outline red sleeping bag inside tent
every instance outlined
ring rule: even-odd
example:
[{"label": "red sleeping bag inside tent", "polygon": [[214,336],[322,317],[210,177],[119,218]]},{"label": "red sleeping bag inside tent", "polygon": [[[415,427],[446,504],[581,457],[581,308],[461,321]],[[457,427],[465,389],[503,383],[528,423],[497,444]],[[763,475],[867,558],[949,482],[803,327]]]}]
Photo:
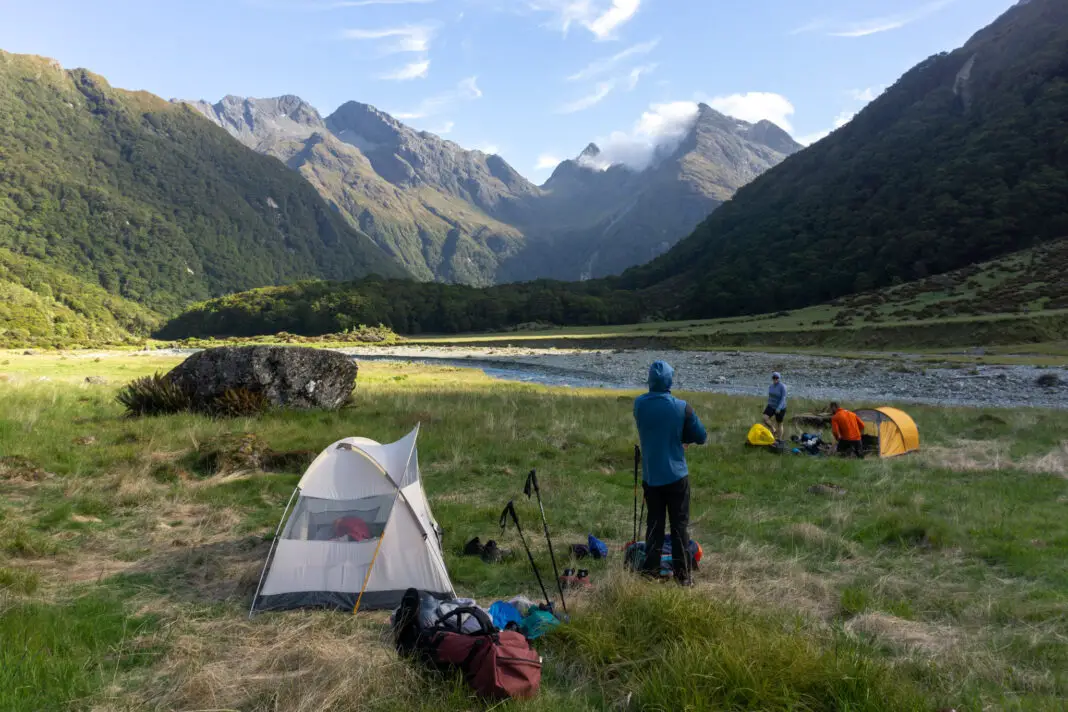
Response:
[{"label": "red sleeping bag inside tent", "polygon": [[334,525],[335,531],[335,535],[339,538],[347,535],[352,541],[364,541],[372,538],[368,524],[362,519],[358,517],[342,517],[335,521]]}]

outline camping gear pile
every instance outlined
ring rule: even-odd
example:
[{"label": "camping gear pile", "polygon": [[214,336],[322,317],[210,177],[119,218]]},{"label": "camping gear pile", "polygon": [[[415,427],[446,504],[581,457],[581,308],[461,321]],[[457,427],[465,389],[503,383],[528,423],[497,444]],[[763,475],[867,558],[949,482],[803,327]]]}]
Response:
[{"label": "camping gear pile", "polygon": [[[642,541],[628,543],[624,550],[624,556],[625,566],[631,570],[638,571],[642,569],[646,558],[646,542]],[[658,577],[665,580],[673,577],[672,559],[673,555],[670,537],[665,537],[665,541],[662,547]],[[691,538],[687,546],[688,565],[690,572],[699,570],[699,564],[703,557],[703,548]]]},{"label": "camping gear pile", "polygon": [[502,630],[496,626],[487,612],[475,606],[459,606],[432,618],[426,614],[434,607],[434,598],[413,588],[406,591],[392,621],[396,648],[403,657],[414,659],[433,669],[443,672],[460,671],[469,685],[479,696],[489,699],[529,698],[536,695],[541,681],[542,659],[530,643],[527,635],[509,627]]},{"label": "camping gear pile", "polygon": [[[862,436],[863,454],[887,458],[908,454],[919,450],[920,445],[918,429],[913,419],[903,411],[888,407],[856,410],[856,414],[864,423],[865,427]],[[792,436],[790,445],[776,439],[772,431],[760,422],[750,428],[746,440],[747,447],[763,449],[774,454],[784,454],[788,452],[796,455],[827,456],[835,454],[835,445],[824,440],[822,432],[808,432]],[[822,414],[796,416],[793,422],[815,429],[824,427],[830,423]]]}]

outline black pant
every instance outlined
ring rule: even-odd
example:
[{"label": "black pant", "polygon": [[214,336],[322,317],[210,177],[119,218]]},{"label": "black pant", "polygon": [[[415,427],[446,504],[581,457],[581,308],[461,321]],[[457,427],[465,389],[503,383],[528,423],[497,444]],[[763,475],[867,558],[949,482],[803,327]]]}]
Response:
[{"label": "black pant", "polygon": [[690,494],[689,481],[687,477],[668,485],[652,487],[642,483],[649,514],[646,536],[646,558],[642,568],[644,573],[657,574],[660,569],[666,522],[670,518],[672,550],[672,566],[676,578],[688,578],[690,574],[689,555],[687,549],[689,544],[688,529]]},{"label": "black pant", "polygon": [[847,440],[839,440],[838,443],[837,451],[840,456],[847,457],[852,454],[861,459],[864,457],[863,450],[862,441],[858,440],[853,441]]}]

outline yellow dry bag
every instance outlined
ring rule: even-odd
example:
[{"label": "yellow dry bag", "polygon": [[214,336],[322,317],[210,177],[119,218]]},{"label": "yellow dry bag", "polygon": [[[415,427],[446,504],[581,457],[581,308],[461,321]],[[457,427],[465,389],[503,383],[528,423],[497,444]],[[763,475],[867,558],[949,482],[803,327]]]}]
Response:
[{"label": "yellow dry bag", "polygon": [[755,446],[769,446],[775,444],[776,438],[769,428],[759,423],[752,426],[748,434],[748,444]]}]

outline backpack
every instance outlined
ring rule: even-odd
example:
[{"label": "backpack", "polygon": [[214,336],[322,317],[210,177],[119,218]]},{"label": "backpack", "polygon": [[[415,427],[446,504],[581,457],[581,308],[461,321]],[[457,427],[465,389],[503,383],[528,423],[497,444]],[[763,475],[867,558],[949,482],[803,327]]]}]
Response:
[{"label": "backpack", "polygon": [[[395,644],[400,655],[417,659],[429,667],[444,672],[457,669],[462,672],[467,683],[479,696],[492,699],[529,698],[535,696],[540,686],[542,664],[541,658],[522,634],[511,630],[498,631],[484,610],[474,607],[460,607],[446,613],[430,626],[424,626],[420,619],[421,595],[416,589],[409,589],[404,595],[394,623]],[[452,617],[463,628],[463,616],[469,616],[479,623],[477,632],[469,634],[454,632]]]}]

